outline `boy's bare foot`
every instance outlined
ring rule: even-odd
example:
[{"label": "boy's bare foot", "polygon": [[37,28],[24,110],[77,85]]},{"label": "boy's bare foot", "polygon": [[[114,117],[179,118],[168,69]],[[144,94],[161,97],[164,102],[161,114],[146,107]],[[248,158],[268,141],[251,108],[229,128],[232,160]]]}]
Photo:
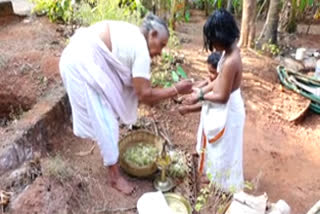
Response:
[{"label": "boy's bare foot", "polygon": [[126,180],[122,177],[119,170],[119,167],[116,163],[115,165],[109,166],[109,173],[108,171],[110,182],[112,187],[121,192],[127,195],[131,195],[134,192],[135,188]]}]

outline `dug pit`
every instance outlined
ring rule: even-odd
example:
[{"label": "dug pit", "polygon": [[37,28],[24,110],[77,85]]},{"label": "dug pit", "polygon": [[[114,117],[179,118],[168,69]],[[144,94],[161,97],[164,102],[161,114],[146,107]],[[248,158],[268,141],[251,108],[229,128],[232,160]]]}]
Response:
[{"label": "dug pit", "polygon": [[34,103],[29,99],[25,97],[19,97],[13,94],[0,94],[0,128],[3,128],[8,126],[13,121],[19,120],[23,113],[31,109],[31,108]]}]

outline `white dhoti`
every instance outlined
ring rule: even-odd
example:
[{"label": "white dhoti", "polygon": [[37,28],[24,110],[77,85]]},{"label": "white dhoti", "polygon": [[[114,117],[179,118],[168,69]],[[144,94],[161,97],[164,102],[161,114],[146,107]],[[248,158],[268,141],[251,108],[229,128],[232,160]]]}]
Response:
[{"label": "white dhoti", "polygon": [[197,150],[200,155],[199,174],[205,173],[210,176],[213,182],[227,192],[234,191],[238,191],[242,189],[244,180],[243,175],[243,134],[245,118],[245,111],[240,89],[238,89],[231,94],[227,104],[218,104],[206,101],[205,102],[202,107],[201,116],[198,133],[197,144]]},{"label": "white dhoti", "polygon": [[64,85],[68,94],[72,110],[73,126],[74,134],[80,137],[96,140],[100,148],[104,163],[107,166],[115,164],[118,160],[119,153],[118,148],[119,127],[118,125],[119,121],[129,125],[135,122],[137,117],[138,100],[132,85],[132,79],[130,70],[116,59],[97,35],[92,33],[87,29],[80,29],[71,39],[69,44],[62,54],[60,61],[60,70]]}]

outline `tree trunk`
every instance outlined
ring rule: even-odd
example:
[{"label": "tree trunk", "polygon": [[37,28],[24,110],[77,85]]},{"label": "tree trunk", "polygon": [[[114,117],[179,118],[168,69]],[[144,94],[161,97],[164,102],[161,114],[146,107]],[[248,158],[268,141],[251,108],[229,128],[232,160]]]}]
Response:
[{"label": "tree trunk", "polygon": [[280,14],[280,17],[278,31],[281,33],[286,33],[284,32],[292,33],[296,31],[296,26],[297,28],[296,21],[297,4],[296,0],[290,0],[292,1],[288,1],[285,3],[284,4]]},{"label": "tree trunk", "polygon": [[175,19],[176,12],[176,0],[172,0],[171,3],[170,18],[169,23],[169,27],[174,30],[175,28],[176,17]]},{"label": "tree trunk", "polygon": [[142,5],[149,10],[153,12],[154,12],[154,0],[141,0]]},{"label": "tree trunk", "polygon": [[265,7],[267,6],[268,0],[264,0],[259,10],[258,11],[257,15],[256,16],[256,20],[258,20],[262,14],[264,10]]},{"label": "tree trunk", "polygon": [[277,31],[279,20],[279,13],[281,9],[280,6],[280,1],[278,0],[271,0],[268,13],[267,18],[262,31],[259,37],[258,42],[258,48],[261,48],[262,45],[266,43],[276,44],[277,42]]},{"label": "tree trunk", "polygon": [[231,14],[232,10],[232,0],[228,0],[227,3],[227,12],[228,10]]},{"label": "tree trunk", "polygon": [[290,14],[291,10],[291,3],[292,2],[288,1],[286,2],[285,2],[282,8],[279,19],[278,32],[281,34],[287,32],[288,27],[289,23]]},{"label": "tree trunk", "polygon": [[243,3],[242,17],[241,26],[241,31],[239,43],[238,45],[241,47],[245,48],[249,48],[253,46],[255,37],[255,24],[256,4],[256,0],[244,0]]},{"label": "tree trunk", "polygon": [[209,0],[204,0],[204,5],[205,15],[208,16],[209,14]]},{"label": "tree trunk", "polygon": [[297,27],[296,22],[297,5],[297,0],[292,0],[291,13],[290,11],[289,22],[287,29],[288,34],[289,33],[293,33],[295,32]]}]

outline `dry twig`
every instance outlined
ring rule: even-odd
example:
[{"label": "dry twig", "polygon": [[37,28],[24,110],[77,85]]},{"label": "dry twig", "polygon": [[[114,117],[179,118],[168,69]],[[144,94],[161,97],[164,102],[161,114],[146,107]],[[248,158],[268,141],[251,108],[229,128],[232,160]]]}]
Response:
[{"label": "dry twig", "polygon": [[90,150],[86,151],[82,151],[75,154],[77,156],[86,156],[92,154],[94,150],[96,145],[94,144],[91,148]]},{"label": "dry twig", "polygon": [[120,212],[121,213],[133,210],[137,209],[136,208],[136,206],[132,206],[134,207],[123,208],[119,208],[113,209],[109,208],[105,208],[98,210],[95,211],[95,213],[103,213],[107,214]]}]

